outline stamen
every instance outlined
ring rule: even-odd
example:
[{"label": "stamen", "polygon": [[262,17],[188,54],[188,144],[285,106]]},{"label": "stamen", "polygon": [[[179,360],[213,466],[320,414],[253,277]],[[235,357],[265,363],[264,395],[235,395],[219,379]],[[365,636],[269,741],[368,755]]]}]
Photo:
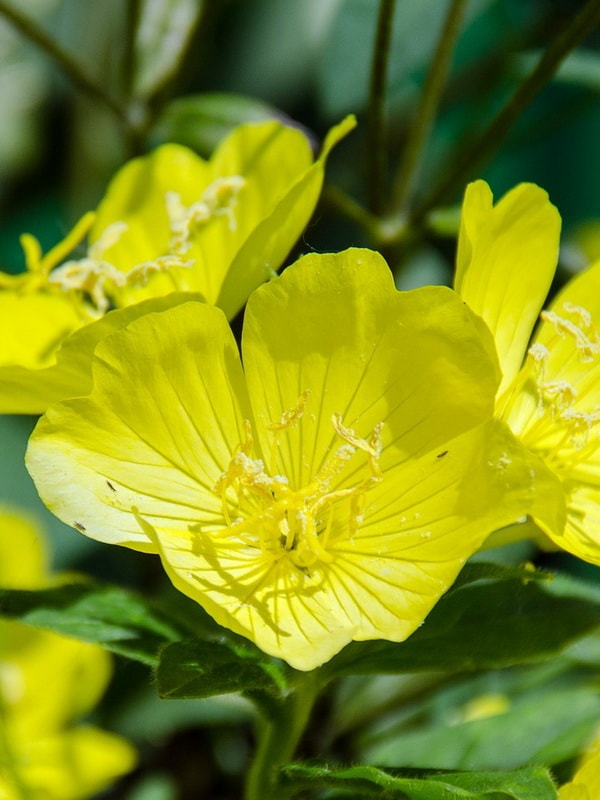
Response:
[{"label": "stamen", "polygon": [[281,433],[295,426],[303,416],[307,402],[310,396],[310,390],[304,390],[297,401],[296,406],[282,413],[279,422],[267,423],[267,430],[274,432],[273,441],[269,464],[271,472],[275,471],[278,450],[280,445]]},{"label": "stamen", "polygon": [[572,321],[559,316],[556,312],[550,311],[542,311],[541,318],[545,321],[553,325],[555,329],[560,336],[569,335],[574,338],[576,347],[580,353],[580,358],[582,362],[591,362],[600,352],[600,338],[597,331],[591,324],[591,317],[589,313],[579,307],[565,304],[565,310],[575,309],[575,314],[579,322],[584,324],[587,329],[587,333],[580,327]]},{"label": "stamen", "polygon": [[90,231],[95,219],[95,212],[88,212],[80,219],[66,237],[54,247],[42,258],[40,263],[34,271],[43,271],[46,275],[65,259],[83,240]]},{"label": "stamen", "polygon": [[282,413],[279,422],[267,423],[267,429],[271,431],[279,431],[287,429],[294,426],[303,416],[307,402],[310,396],[310,390],[304,390],[301,394],[297,402],[296,406]]},{"label": "stamen", "polygon": [[175,267],[191,267],[192,263],[183,261],[177,256],[162,256],[153,261],[147,261],[133,267],[128,271],[122,271],[108,261],[91,258],[69,261],[52,271],[48,277],[48,283],[56,285],[66,292],[75,291],[89,296],[94,309],[89,309],[93,316],[100,317],[107,312],[111,304],[111,288],[123,288],[127,286],[142,286],[146,284],[151,274],[168,271]]},{"label": "stamen", "polygon": [[592,429],[600,420],[600,410],[594,410],[591,414],[571,408],[567,408],[561,415],[561,420],[568,425],[570,433],[571,443],[574,449],[580,451],[587,445],[590,433]]},{"label": "stamen", "polygon": [[234,175],[218,178],[207,187],[199,200],[187,207],[183,203],[178,193],[170,191],[165,194],[166,208],[170,223],[171,235],[169,249],[179,255],[184,255],[190,248],[192,244],[192,237],[196,230],[216,216],[227,216],[229,229],[234,232],[238,226],[234,213],[234,209],[237,203],[237,195],[245,184],[245,180],[240,176]]},{"label": "stamen", "polygon": [[92,243],[87,250],[90,258],[97,261],[102,260],[106,251],[118,243],[123,234],[127,231],[129,226],[126,223],[117,221],[108,226],[102,233],[96,242]]},{"label": "stamen", "polygon": [[[366,492],[382,479],[380,464],[382,423],[378,423],[367,438],[362,438],[353,430],[343,425],[340,413],[332,416],[333,428],[342,441],[309,485],[293,490],[285,476],[269,474],[262,459],[252,456],[254,444],[249,420],[244,422],[244,436],[233,452],[230,462],[213,487],[213,491],[221,500],[226,529],[215,534],[216,538],[228,537],[260,552],[261,556],[276,562],[285,559],[303,574],[320,563],[330,563],[334,557],[330,545],[336,519],[344,525],[348,537],[354,537],[363,521]],[[360,452],[367,456],[368,474],[353,485],[331,490],[333,479],[341,480],[342,471],[350,460]],[[295,407],[283,413],[279,422],[266,425],[277,439],[297,424],[302,417],[310,393],[304,390]],[[233,503],[239,516],[233,521],[229,507]]]},{"label": "stamen", "polygon": [[555,381],[541,384],[540,389],[540,395],[544,401],[547,401],[551,409],[551,413],[555,416],[563,413],[566,409],[570,409],[578,395],[577,391],[570,383],[563,381]]}]

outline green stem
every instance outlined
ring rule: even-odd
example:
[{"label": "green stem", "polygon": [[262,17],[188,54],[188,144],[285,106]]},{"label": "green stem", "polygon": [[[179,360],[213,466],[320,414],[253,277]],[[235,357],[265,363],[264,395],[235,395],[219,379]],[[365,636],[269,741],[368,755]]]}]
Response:
[{"label": "green stem", "polygon": [[384,193],[387,145],[385,96],[395,0],[380,0],[376,37],[373,56],[370,85],[368,113],[368,156],[369,178],[369,206],[373,212],[380,213],[384,206]]},{"label": "green stem", "polygon": [[277,785],[279,769],[291,760],[306,726],[321,684],[317,679],[315,671],[302,674],[301,680],[280,705],[272,709],[268,717],[264,716],[259,720],[258,731],[258,744],[248,775],[245,789],[244,800],[264,800],[271,798],[283,800],[281,790]]},{"label": "green stem", "polygon": [[472,177],[475,171],[500,145],[519,116],[552,77],[565,57],[593,31],[600,23],[600,0],[588,0],[581,10],[551,43],[541,57],[536,67],[518,88],[474,143],[468,147],[454,159],[451,171],[434,189],[415,212],[414,221],[420,221],[431,208],[448,201],[456,190],[464,185],[465,181]]},{"label": "green stem", "polygon": [[425,148],[439,104],[447,76],[456,41],[459,34],[467,0],[452,0],[450,5],[424,85],[419,105],[413,122],[410,129],[394,185],[393,201],[394,213],[403,216],[411,200]]},{"label": "green stem", "polygon": [[3,0],[0,0],[0,14],[10,21],[16,29],[50,57],[77,86],[111,110],[129,129],[131,125],[127,111],[122,105],[105,90],[101,83],[96,82],[86,71],[83,66],[68,53],[33,20],[19,10]]},{"label": "green stem", "polygon": [[323,189],[322,195],[324,201],[341,214],[355,223],[372,237],[376,236],[376,231],[380,223],[378,217],[373,215],[359,203],[340,188],[330,184],[326,184]]}]

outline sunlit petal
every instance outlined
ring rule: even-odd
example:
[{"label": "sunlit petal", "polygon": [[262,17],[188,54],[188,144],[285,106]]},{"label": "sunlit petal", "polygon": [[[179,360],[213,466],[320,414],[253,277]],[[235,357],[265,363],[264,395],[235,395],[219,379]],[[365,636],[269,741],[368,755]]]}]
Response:
[{"label": "sunlit petal", "polygon": [[500,394],[507,388],[520,368],[538,315],[551,285],[557,262],[561,220],[556,208],[551,204],[545,191],[532,184],[520,184],[505,195],[494,206],[491,190],[483,180],[468,185],[463,203],[458,248],[455,288],[472,310],[482,316],[494,336],[503,374]]},{"label": "sunlit petal", "polygon": [[164,324],[161,313],[146,314],[114,336],[105,338],[97,348],[94,366],[94,391],[90,397],[52,406],[32,435],[27,462],[30,470],[36,474],[42,497],[55,513],[91,537],[144,550],[154,549],[132,510],[153,522],[159,518],[183,530],[189,525],[213,520],[220,515],[220,501],[210,490],[225,467],[240,440],[245,394],[237,348],[221,310],[191,301],[174,307]]}]

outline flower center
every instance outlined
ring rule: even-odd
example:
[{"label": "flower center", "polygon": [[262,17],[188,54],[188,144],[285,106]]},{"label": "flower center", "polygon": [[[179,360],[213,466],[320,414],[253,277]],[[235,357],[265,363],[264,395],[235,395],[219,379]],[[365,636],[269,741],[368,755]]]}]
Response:
[{"label": "flower center", "polygon": [[[305,487],[292,489],[286,477],[266,468],[262,459],[253,457],[254,444],[249,421],[245,421],[245,435],[233,454],[226,471],[221,474],[212,491],[221,498],[225,528],[217,534],[242,547],[254,549],[271,563],[285,559],[298,570],[307,573],[320,563],[330,563],[334,558],[328,548],[334,536],[341,535],[351,538],[358,530],[362,521],[366,492],[383,479],[379,465],[382,423],[376,425],[369,437],[364,439],[342,424],[341,415],[333,414],[331,423],[339,442],[316,475]],[[309,395],[307,390],[300,398],[296,406],[283,414],[280,421],[267,426],[274,436],[273,452],[276,456],[281,436],[300,421]],[[348,480],[342,482],[342,474],[352,460],[363,458],[361,478],[347,486]]]},{"label": "flower center", "polygon": [[[510,402],[526,385],[532,387],[537,399],[537,415],[523,432],[522,438],[532,449],[541,450],[546,460],[556,468],[570,468],[583,461],[597,444],[596,426],[600,423],[600,406],[586,404],[586,400],[593,387],[590,377],[594,371],[587,365],[600,360],[600,335],[593,323],[591,314],[584,308],[565,302],[562,316],[553,311],[543,311],[540,317],[554,328],[554,334],[547,345],[536,343],[530,347],[525,363],[514,384],[509,390],[503,404],[502,413],[510,417]],[[549,380],[547,376],[550,353],[555,347],[569,347],[561,361],[561,367],[570,380]],[[557,440],[556,431],[563,433]],[[544,446],[544,440],[552,444]]]}]

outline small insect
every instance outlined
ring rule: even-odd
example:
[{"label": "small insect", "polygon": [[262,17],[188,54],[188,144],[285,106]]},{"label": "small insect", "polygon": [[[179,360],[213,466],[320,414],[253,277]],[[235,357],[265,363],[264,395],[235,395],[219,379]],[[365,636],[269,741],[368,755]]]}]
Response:
[{"label": "small insect", "polygon": [[437,454],[436,458],[440,459],[441,458],[447,455],[448,451],[449,450],[445,450],[438,454]]},{"label": "small insect", "polygon": [[75,520],[73,524],[75,528],[82,532],[86,532],[86,529],[84,525],[76,521]]}]

